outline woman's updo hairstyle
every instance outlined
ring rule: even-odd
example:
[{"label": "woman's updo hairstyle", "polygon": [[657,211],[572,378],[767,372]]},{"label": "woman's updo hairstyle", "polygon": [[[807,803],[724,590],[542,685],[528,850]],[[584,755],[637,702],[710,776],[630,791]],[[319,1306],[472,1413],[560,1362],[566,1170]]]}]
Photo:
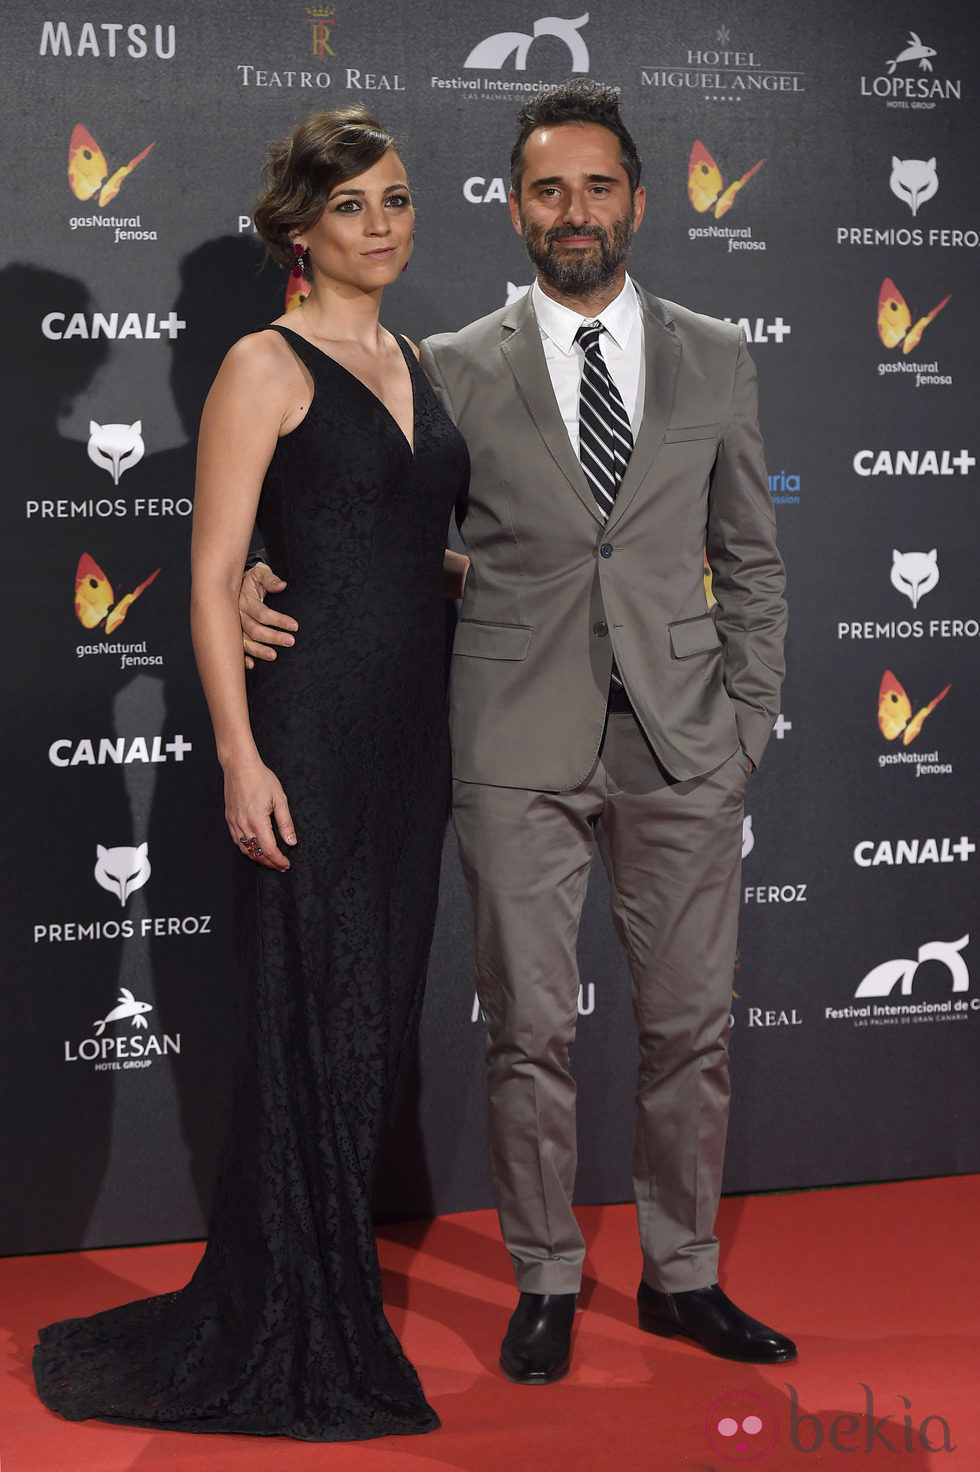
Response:
[{"label": "woman's updo hairstyle", "polygon": [[[272,146],[263,174],[267,185],[256,205],[253,217],[256,228],[272,258],[287,268],[296,263],[291,236],[308,228],[320,217],[330,196],[341,184],[373,167],[389,149],[396,148],[395,140],[363,105],[355,105],[317,112],[299,124],[288,138]],[[303,257],[304,274],[309,274]]]}]

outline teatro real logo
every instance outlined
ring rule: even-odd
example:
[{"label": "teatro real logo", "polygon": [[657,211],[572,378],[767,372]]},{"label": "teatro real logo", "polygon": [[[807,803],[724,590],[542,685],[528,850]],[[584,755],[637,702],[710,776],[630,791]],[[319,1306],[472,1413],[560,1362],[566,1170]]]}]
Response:
[{"label": "teatro real logo", "polygon": [[306,11],[311,42],[310,54],[318,61],[323,61],[328,57],[334,57],[335,53],[330,43],[332,32],[336,25],[336,11],[334,5],[324,4],[306,6]]},{"label": "teatro real logo", "polygon": [[906,40],[884,63],[884,72],[874,76],[862,75],[860,79],[860,96],[882,99],[890,108],[925,110],[934,108],[940,101],[960,101],[962,81],[935,76],[934,58],[938,58],[936,49],[925,43],[915,31],[910,31]]},{"label": "teatro real logo", "polygon": [[589,50],[579,32],[589,21],[589,12],[574,19],[551,16],[535,20],[531,34],[509,31],[493,34],[476,45],[470,52],[463,64],[466,69],[500,70],[512,56],[515,70],[522,72],[527,69],[528,55],[535,40],[544,37],[555,37],[566,45],[570,55],[570,70],[574,73],[588,73],[590,66]]},{"label": "teatro real logo", "polygon": [[327,68],[336,59],[335,38],[338,22],[335,5],[325,0],[316,0],[304,7],[303,60],[284,66],[279,57],[234,63],[240,86],[281,91],[294,89],[315,94],[333,89],[351,92],[402,92],[407,89],[400,74],[366,69],[362,65],[342,67],[336,74]]}]

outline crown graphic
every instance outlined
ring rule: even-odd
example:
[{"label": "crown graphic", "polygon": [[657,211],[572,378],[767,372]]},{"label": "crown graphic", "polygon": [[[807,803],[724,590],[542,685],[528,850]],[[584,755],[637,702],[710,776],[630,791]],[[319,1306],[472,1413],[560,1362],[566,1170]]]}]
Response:
[{"label": "crown graphic", "polygon": [[334,16],[336,7],[331,5],[321,4],[306,6],[307,14],[318,19],[328,19]]}]

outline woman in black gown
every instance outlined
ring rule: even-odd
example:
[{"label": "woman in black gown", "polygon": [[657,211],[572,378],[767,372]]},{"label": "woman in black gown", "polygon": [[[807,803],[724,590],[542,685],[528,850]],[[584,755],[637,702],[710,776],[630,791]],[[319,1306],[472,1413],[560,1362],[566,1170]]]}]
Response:
[{"label": "woman in black gown", "polygon": [[[202,1432],[237,1432],[330,1441],[426,1431],[439,1423],[384,1316],[370,1201],[372,1171],[415,1037],[433,920],[449,783],[444,691],[444,539],[451,507],[468,474],[465,446],[429,389],[410,346],[379,326],[380,297],[412,253],[413,211],[403,165],[390,136],[361,108],[314,115],[275,153],[255,221],[272,253],[285,264],[298,257],[313,287],[301,308],[233,346],[215,380],[202,417],[192,560],[195,648],[224,772],[227,827],[242,856],[236,918],[240,933],[241,1038],[232,1116],[204,1258],[189,1285],[177,1292],[44,1329],[34,1357],[41,1399],[63,1415]],[[242,566],[255,518],[274,563],[287,579],[304,635],[288,661],[260,664],[245,682],[237,605]]]}]

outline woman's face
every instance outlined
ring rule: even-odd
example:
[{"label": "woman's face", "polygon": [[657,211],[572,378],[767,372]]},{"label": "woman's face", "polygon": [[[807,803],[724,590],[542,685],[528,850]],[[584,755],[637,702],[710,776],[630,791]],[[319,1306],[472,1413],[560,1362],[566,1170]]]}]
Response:
[{"label": "woman's face", "polygon": [[328,281],[362,290],[376,290],[393,281],[411,257],[414,212],[403,163],[397,153],[390,149],[374,166],[335,188],[318,220],[306,230],[297,233],[295,240],[310,252],[314,270],[314,281]]}]

